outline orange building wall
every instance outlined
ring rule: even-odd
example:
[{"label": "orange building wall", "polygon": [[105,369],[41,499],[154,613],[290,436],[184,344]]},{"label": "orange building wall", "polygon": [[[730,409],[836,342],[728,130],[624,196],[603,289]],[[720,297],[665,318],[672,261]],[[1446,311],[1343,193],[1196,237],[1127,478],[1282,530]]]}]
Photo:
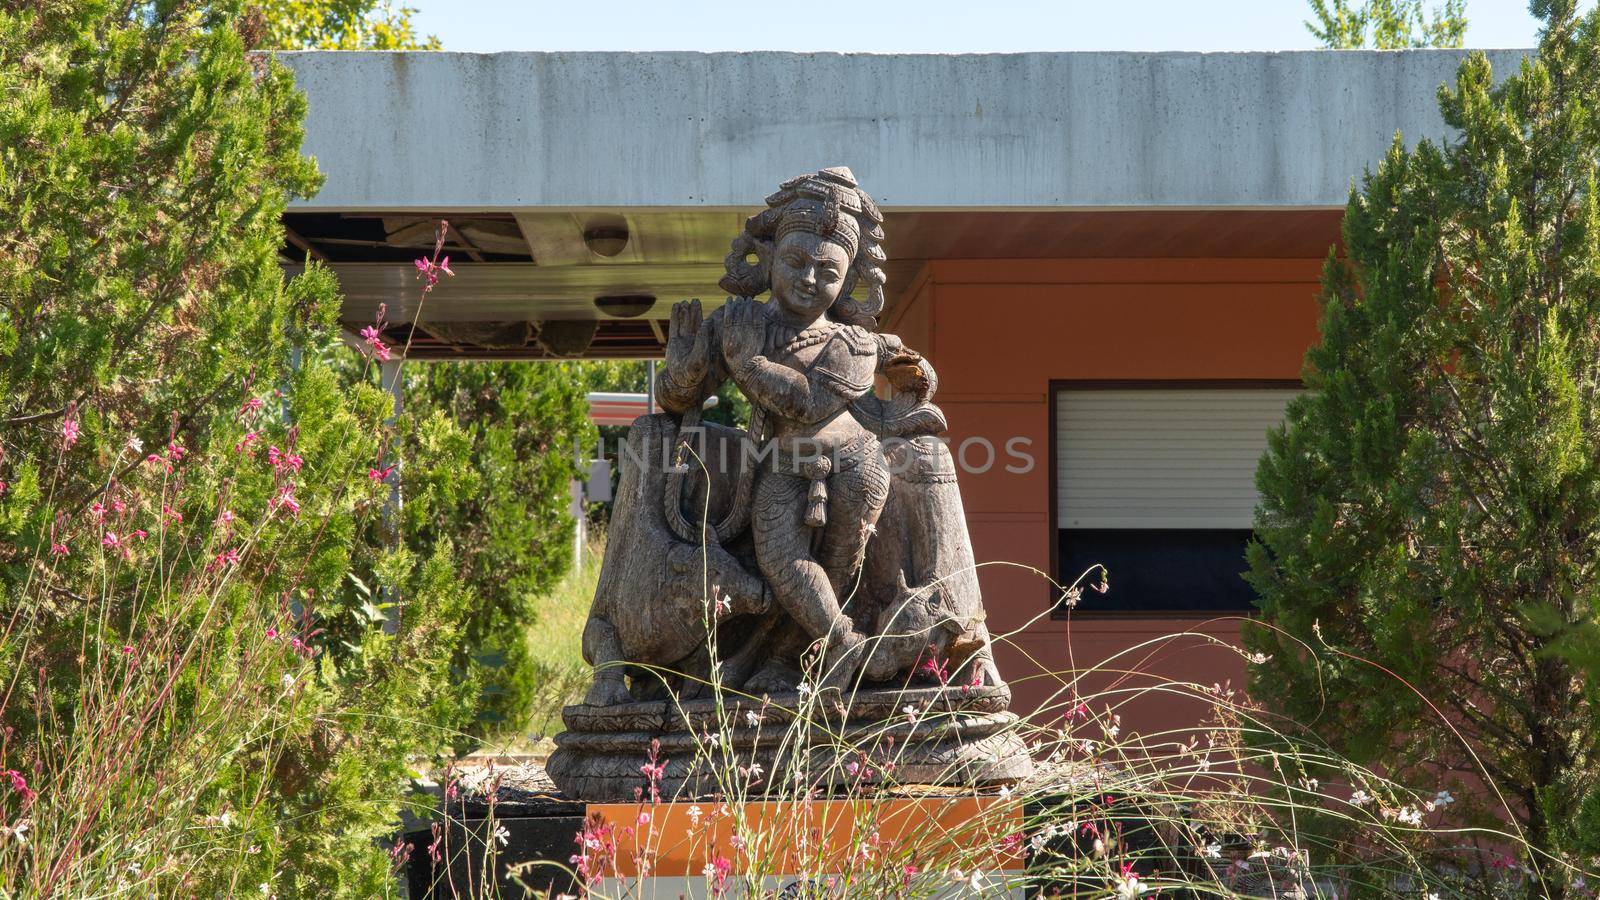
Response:
[{"label": "orange building wall", "polygon": [[[998,644],[998,664],[1013,685],[1018,709],[1039,709],[1062,684],[1042,674],[1103,665],[1107,671],[1128,669],[1207,684],[1244,679],[1240,656],[1209,641],[1202,634],[1237,645],[1240,621],[1105,614],[1052,621],[1046,611],[1054,591],[1038,572],[1049,572],[1056,527],[1050,519],[1050,381],[1075,379],[1195,379],[1282,380],[1299,378],[1303,353],[1316,337],[1316,291],[1322,260],[1180,259],[1024,260],[938,260],[930,262],[884,324],[932,361],[940,378],[936,399],[949,419],[952,450],[973,435],[987,438],[1001,453],[995,467],[982,475],[963,469],[960,482],[993,635],[1012,635]],[[1192,716],[1169,700],[1151,696],[1123,710],[1126,728],[1175,727],[1174,717]],[[1021,474],[1003,471],[1005,441],[1015,436],[1031,440],[1032,470]],[[1142,680],[1135,675],[1120,686],[1135,691]],[[981,463],[984,455],[969,447],[971,463]],[[1087,691],[1107,686],[1107,675]],[[1190,636],[1158,641],[1186,631]]]}]

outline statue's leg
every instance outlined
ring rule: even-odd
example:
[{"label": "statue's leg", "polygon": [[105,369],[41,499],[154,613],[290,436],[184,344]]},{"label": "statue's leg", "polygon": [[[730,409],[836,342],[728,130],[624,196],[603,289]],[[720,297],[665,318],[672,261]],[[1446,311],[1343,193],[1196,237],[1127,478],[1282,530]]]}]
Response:
[{"label": "statue's leg", "polygon": [[874,587],[859,584],[867,545],[888,497],[890,474],[881,456],[876,453],[864,454],[854,466],[834,474],[830,479],[828,494],[827,526],[816,557],[827,573],[836,596],[848,607],[852,598],[870,591]]},{"label": "statue's leg", "polygon": [[842,611],[826,569],[810,554],[811,531],[803,522],[805,502],[810,483],[806,478],[768,470],[760,474],[755,493],[752,524],[758,563],[778,602],[813,640],[825,639],[827,651],[823,658],[823,686],[842,686],[854,675],[854,667],[848,663],[865,640]]},{"label": "statue's leg", "polygon": [[623,658],[620,641],[616,629],[610,622],[599,616],[591,616],[588,620],[582,638],[582,648],[585,661],[594,667],[593,682],[583,701],[591,705],[608,705],[631,702],[633,698],[626,684],[624,667],[620,664]]}]

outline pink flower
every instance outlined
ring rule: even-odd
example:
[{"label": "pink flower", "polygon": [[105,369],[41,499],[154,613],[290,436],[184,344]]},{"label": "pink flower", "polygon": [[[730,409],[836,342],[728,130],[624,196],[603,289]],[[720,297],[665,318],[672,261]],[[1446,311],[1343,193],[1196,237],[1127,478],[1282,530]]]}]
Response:
[{"label": "pink flower", "polygon": [[62,446],[63,450],[69,449],[78,442],[81,432],[80,425],[76,417],[75,405],[69,411],[68,415],[63,421],[61,435]]},{"label": "pink flower", "polygon": [[235,514],[230,510],[224,510],[219,517],[219,522],[224,525],[230,525],[235,519]]},{"label": "pink flower", "polygon": [[164,520],[168,523],[175,523],[182,522],[183,518],[183,514],[167,504],[163,504],[162,513]]},{"label": "pink flower", "polygon": [[122,516],[126,513],[127,508],[125,503],[119,498],[112,500],[112,508],[120,518]]},{"label": "pink flower", "polygon": [[132,655],[133,651],[133,647],[130,645],[124,645],[122,648],[122,652],[124,656]]},{"label": "pink flower", "polygon": [[274,640],[278,638],[278,633],[276,629],[272,627],[268,627],[265,632],[265,636],[270,640]]},{"label": "pink flower", "polygon": [[454,275],[453,271],[449,267],[449,256],[444,256],[438,262],[425,258],[415,259],[414,264],[418,272],[418,277],[423,278],[426,283],[423,289],[424,293],[429,292],[437,283],[441,272],[447,275]]},{"label": "pink flower", "polygon": [[295,497],[293,485],[286,485],[279,493],[272,502],[275,507],[281,509],[287,509],[291,515],[297,515],[301,509]]},{"label": "pink flower", "polygon": [[287,468],[298,473],[303,465],[303,457],[288,451],[281,450],[275,446],[270,446],[268,452],[268,461],[274,468],[283,469]]},{"label": "pink flower", "polygon": [[8,486],[6,482],[0,480],[0,495],[4,494]]},{"label": "pink flower", "polygon": [[37,796],[36,792],[30,789],[24,776],[19,771],[12,769],[7,769],[0,776],[9,780],[12,791],[21,795],[24,806],[31,804]]},{"label": "pink flower", "polygon": [[141,528],[142,529],[137,529],[132,533],[132,537],[142,540],[148,537],[148,533],[146,530]]},{"label": "pink flower", "polygon": [[360,333],[372,355],[381,361],[388,361],[390,357],[390,349],[381,338],[381,334],[377,327],[369,325],[361,329]]},{"label": "pink flower", "polygon": [[249,450],[252,444],[259,440],[260,436],[256,431],[249,431],[235,444],[235,452],[244,452]]},{"label": "pink flower", "polygon": [[116,548],[121,544],[118,535],[113,531],[107,531],[103,537],[102,542],[103,546],[107,548]]},{"label": "pink flower", "polygon": [[89,511],[92,519],[97,522],[104,521],[106,509],[100,502],[96,501],[90,506]]},{"label": "pink flower", "polygon": [[207,566],[207,571],[213,571],[237,564],[240,558],[237,549],[230,547],[216,554],[211,564]]},{"label": "pink flower", "polygon": [[260,397],[251,397],[244,402],[240,409],[240,416],[242,417],[256,412],[263,408],[264,402]]},{"label": "pink flower", "polygon": [[64,543],[56,541],[51,544],[51,555],[58,557],[69,555],[69,547]]},{"label": "pink flower", "polygon": [[393,471],[394,466],[392,465],[383,469],[373,468],[369,469],[368,478],[374,482],[382,482],[386,480]]},{"label": "pink flower", "polygon": [[188,451],[175,441],[168,444],[167,453],[170,460],[175,463],[181,461]]}]

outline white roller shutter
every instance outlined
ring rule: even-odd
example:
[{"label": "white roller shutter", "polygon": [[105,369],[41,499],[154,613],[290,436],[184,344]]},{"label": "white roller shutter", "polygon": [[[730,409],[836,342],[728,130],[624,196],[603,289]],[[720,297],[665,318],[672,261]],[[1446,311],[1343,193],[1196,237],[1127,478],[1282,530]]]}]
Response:
[{"label": "white roller shutter", "polygon": [[1249,529],[1257,496],[1253,479],[1269,428],[1282,420],[1286,404],[1298,391],[1279,389],[1064,389],[1057,392],[1057,494],[1058,528],[1170,528]]}]

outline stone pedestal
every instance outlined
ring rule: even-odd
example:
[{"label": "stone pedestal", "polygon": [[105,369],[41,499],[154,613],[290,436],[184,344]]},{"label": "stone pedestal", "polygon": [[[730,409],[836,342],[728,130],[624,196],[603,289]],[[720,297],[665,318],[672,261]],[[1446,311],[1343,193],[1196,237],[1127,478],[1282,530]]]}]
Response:
[{"label": "stone pedestal", "polygon": [[799,796],[814,790],[824,796],[867,783],[962,786],[969,789],[1015,783],[1031,773],[1032,763],[1015,727],[1017,717],[1008,711],[1010,692],[1004,685],[974,688],[944,687],[863,690],[836,699],[797,694],[755,698],[728,693],[719,702],[714,698],[565,708],[563,718],[568,730],[556,737],[557,749],[547,762],[548,775],[565,794],[597,802],[629,802],[648,790],[644,767],[651,764],[652,748],[663,770],[656,787],[663,798],[688,799],[713,796]]}]

